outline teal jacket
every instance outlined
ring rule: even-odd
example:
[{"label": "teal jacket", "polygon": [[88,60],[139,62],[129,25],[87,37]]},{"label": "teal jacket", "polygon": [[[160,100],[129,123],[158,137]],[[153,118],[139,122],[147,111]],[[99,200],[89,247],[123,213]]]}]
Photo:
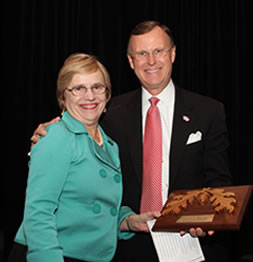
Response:
[{"label": "teal jacket", "polygon": [[117,239],[129,239],[134,233],[119,231],[119,225],[124,218],[133,213],[129,207],[121,207],[122,191],[122,178],[117,144],[108,137],[99,126],[104,142],[103,148],[97,145],[80,122],[71,117],[69,113],[65,112],[61,121],[49,126],[47,135],[40,140],[32,149],[25,203],[24,218],[14,241],[28,246],[27,262],[64,262],[63,256],[90,261],[110,261],[115,253]]}]

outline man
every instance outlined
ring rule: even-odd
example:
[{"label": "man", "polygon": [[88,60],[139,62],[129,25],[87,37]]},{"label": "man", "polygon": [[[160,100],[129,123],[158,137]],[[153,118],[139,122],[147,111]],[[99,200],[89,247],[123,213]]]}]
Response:
[{"label": "man", "polygon": [[[170,192],[177,189],[186,189],[201,188],[207,186],[226,186],[231,185],[231,177],[227,162],[227,149],[229,145],[225,120],[223,105],[213,99],[198,95],[180,88],[171,80],[172,66],[176,57],[176,47],[171,32],[166,26],[154,21],[148,21],[138,24],[131,34],[128,47],[128,59],[131,66],[140,82],[142,87],[123,95],[113,98],[102,121],[102,125],[105,130],[119,145],[124,187],[123,204],[129,206],[137,213],[141,211],[144,191],[144,179],[143,166],[144,156],[143,147],[147,115],[150,105],[149,99],[153,97],[158,98],[157,106],[160,115],[162,134],[161,185],[161,193],[162,203],[165,202]],[[149,234],[137,233],[135,237],[130,240],[119,243],[115,261],[158,261],[152,240]],[[216,232],[213,236],[207,236],[200,238],[206,261],[228,261],[224,237]],[[191,230],[191,235],[205,235],[200,228]],[[36,134],[42,134],[38,130],[32,140],[36,142]]]},{"label": "man", "polygon": [[[115,98],[111,102],[102,124],[109,135],[119,144],[122,169],[124,176],[124,186],[123,203],[132,207],[136,213],[140,211],[142,194],[143,154],[142,148],[146,115],[149,104],[148,99],[153,96],[157,97],[161,100],[158,104],[161,115],[163,140],[162,193],[164,203],[171,190],[199,188],[206,186],[220,186],[231,185],[231,178],[227,163],[227,149],[229,145],[227,138],[227,132],[223,107],[220,103],[209,98],[198,95],[179,88],[171,81],[172,66],[176,57],[176,48],[170,30],[166,27],[150,20],[137,25],[130,36],[128,50],[128,59],[131,67],[140,81],[142,88]],[[152,242],[148,234],[138,234],[132,240],[120,243],[118,247],[118,261],[157,261]],[[218,233],[213,236],[201,238],[203,248],[207,261],[211,261],[212,251],[220,251],[219,256],[223,258],[219,261],[226,261],[222,256],[223,247],[218,247],[216,240]],[[199,141],[194,143],[186,143],[191,134],[201,134]],[[210,249],[212,245],[217,245],[217,249]]]}]

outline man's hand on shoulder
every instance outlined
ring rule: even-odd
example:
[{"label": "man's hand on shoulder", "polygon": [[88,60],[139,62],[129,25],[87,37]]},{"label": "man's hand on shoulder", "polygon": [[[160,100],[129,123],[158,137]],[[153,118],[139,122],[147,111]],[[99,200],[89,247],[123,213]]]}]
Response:
[{"label": "man's hand on shoulder", "polygon": [[31,138],[31,149],[34,144],[35,144],[40,140],[40,136],[44,136],[48,133],[47,132],[45,129],[48,125],[58,122],[61,118],[59,117],[57,117],[48,122],[40,124],[34,132]]}]

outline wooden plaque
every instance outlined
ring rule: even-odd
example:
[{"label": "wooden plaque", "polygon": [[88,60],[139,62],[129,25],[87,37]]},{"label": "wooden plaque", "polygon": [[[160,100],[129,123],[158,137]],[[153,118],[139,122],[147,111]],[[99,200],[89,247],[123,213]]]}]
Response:
[{"label": "wooden plaque", "polygon": [[235,231],[240,229],[241,222],[251,195],[253,190],[253,186],[235,186],[233,187],[211,188],[207,188],[192,190],[180,190],[172,192],[162,210],[162,216],[158,218],[152,229],[154,231],[164,232],[187,231],[191,228],[201,227],[204,231],[209,230],[222,231],[231,230]]}]

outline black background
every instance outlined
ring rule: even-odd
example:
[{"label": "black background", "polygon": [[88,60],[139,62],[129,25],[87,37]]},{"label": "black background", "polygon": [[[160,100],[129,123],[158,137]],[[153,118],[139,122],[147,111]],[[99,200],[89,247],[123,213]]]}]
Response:
[{"label": "black background", "polygon": [[[113,95],[118,95],[133,89],[136,78],[129,66],[126,56],[126,49],[130,31],[138,23],[144,20],[157,20],[167,25],[173,31],[177,48],[177,55],[173,71],[173,79],[182,87],[217,99],[224,103],[227,115],[227,123],[231,140],[230,153],[231,168],[236,185],[253,184],[252,165],[252,123],[253,119],[252,100],[252,74],[251,55],[253,46],[251,42],[252,36],[252,10],[249,0],[157,0],[143,1],[53,0],[13,1],[9,0],[2,3],[1,14],[2,35],[1,44],[1,56],[3,79],[1,88],[2,140],[2,159],[4,188],[4,200],[1,217],[1,226],[5,234],[5,250],[7,254],[22,217],[29,158],[26,156],[30,146],[30,137],[38,124],[50,120],[59,114],[55,93],[57,74],[67,56],[75,52],[83,52],[96,55],[107,67],[111,75]],[[239,256],[253,248],[250,226],[246,230],[235,234],[231,252],[235,252],[235,256]]]}]

